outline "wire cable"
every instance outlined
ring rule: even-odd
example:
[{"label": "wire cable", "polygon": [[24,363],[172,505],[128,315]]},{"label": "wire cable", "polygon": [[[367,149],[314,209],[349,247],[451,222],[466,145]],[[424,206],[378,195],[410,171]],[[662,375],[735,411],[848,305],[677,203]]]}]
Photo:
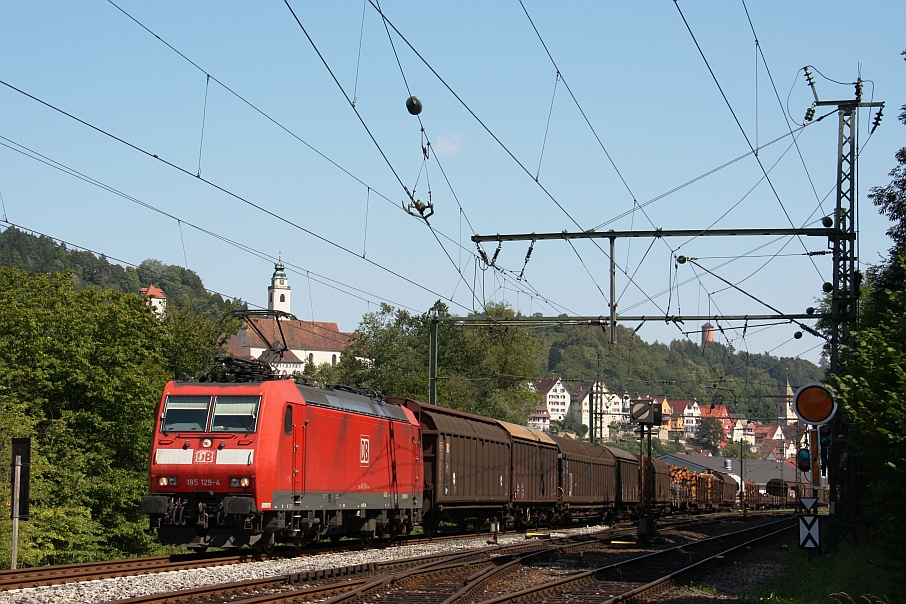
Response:
[{"label": "wire cable", "polygon": [[[682,19],[712,78],[734,119],[747,144],[752,152],[784,214],[790,225],[795,228],[795,226],[764,166],[749,138],[741,124],[734,110],[718,80],[694,34],[679,5],[679,0],[674,0],[674,3]],[[813,267],[821,278],[821,273],[816,264],[811,260]],[[805,244],[801,237],[797,237],[800,243],[807,252]]]},{"label": "wire cable", "polygon": [[[46,165],[125,199],[177,222],[191,227],[205,234],[261,259],[273,262],[279,259],[261,251],[218,234],[160,209],[123,192],[24,146],[0,135],[1,140],[0,145]],[[338,286],[349,289],[408,310],[416,310],[383,297],[316,273],[311,273],[322,280],[317,282],[364,301],[372,301],[345,291]],[[296,269],[300,275],[310,273],[308,269],[286,262],[287,266]]]},{"label": "wire cable", "polygon": [[401,274],[370,259],[364,258],[355,252],[262,206],[245,198],[234,192],[203,177],[198,177],[180,166],[85,121],[0,79],[1,84],[19,93],[116,141],[142,154],[155,159],[176,170],[199,180],[219,191],[315,238],[337,249],[361,259],[365,262],[414,286],[466,310],[470,310],[463,305]]}]

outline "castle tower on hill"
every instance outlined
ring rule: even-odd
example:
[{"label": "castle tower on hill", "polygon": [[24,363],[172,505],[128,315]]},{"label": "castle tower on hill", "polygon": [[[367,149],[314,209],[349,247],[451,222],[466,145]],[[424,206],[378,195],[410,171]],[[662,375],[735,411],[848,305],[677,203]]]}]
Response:
[{"label": "castle tower on hill", "polygon": [[291,313],[291,306],[290,299],[291,291],[285,271],[285,267],[281,260],[275,264],[275,269],[271,280],[271,284],[268,288],[268,310],[274,311],[275,310]]},{"label": "castle tower on hill", "polygon": [[701,346],[704,347],[705,345],[714,341],[714,327],[711,323],[706,323],[702,325],[701,338]]}]

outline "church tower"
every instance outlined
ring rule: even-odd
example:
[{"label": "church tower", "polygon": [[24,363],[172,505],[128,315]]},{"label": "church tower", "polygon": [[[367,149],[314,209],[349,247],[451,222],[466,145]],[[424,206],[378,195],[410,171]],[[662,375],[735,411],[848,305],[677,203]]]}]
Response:
[{"label": "church tower", "polygon": [[787,378],[785,386],[780,386],[780,395],[775,400],[777,411],[777,418],[778,424],[785,425],[789,425],[797,423],[798,419],[793,409],[793,404],[794,392]]},{"label": "church tower", "polygon": [[278,261],[275,265],[275,270],[271,280],[271,284],[268,288],[268,310],[276,310],[290,313],[290,299],[291,289],[289,285],[282,261]]}]

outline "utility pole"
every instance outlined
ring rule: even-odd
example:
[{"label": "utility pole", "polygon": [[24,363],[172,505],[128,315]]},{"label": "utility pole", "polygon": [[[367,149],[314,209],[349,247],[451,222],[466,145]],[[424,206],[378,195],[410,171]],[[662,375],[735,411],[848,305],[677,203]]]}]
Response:
[{"label": "utility pole", "polygon": [[437,365],[438,331],[438,314],[436,310],[431,310],[428,317],[430,326],[429,334],[429,404],[436,405]]},{"label": "utility pole", "polygon": [[[875,107],[879,110],[872,127],[872,131],[879,125],[884,102],[862,102],[862,81],[860,77],[855,84],[855,100],[820,101],[810,71],[806,68],[805,75],[814,96],[814,103],[806,114],[806,123],[814,114],[814,107],[828,106],[837,108],[838,122],[837,185],[833,226],[841,236],[833,239],[833,281],[824,285],[824,291],[831,295],[830,330],[830,371],[836,375],[841,368],[841,346],[851,345],[851,331],[857,327],[859,290],[862,275],[857,271],[856,217],[857,213],[858,109]],[[841,438],[833,438],[827,468],[829,488],[829,508],[831,520],[830,548],[835,550],[840,531],[849,533],[851,542],[855,544],[857,534],[856,525],[860,512],[860,489],[858,459],[843,454]],[[847,428],[842,412],[831,420],[832,434],[839,435]]]}]

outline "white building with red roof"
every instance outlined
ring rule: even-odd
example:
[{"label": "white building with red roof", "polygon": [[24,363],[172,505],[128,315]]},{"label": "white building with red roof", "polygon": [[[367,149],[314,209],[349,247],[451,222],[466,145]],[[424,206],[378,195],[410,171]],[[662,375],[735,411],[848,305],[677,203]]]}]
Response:
[{"label": "white building with red roof", "polygon": [[149,283],[149,287],[140,288],[139,292],[140,296],[145,299],[147,304],[159,315],[163,315],[167,302],[167,298],[163,290]]},{"label": "white building with red roof", "polygon": [[[246,326],[228,339],[226,346],[231,355],[247,359],[259,359],[272,347],[281,348],[285,341],[286,349],[281,357],[271,363],[278,373],[285,375],[302,372],[307,365],[313,367],[326,363],[335,365],[339,362],[343,348],[355,337],[353,333],[341,332],[335,322],[302,321],[297,319],[251,318],[263,338],[253,329]],[[268,309],[290,313],[290,286],[282,262],[277,262],[268,289]]]},{"label": "white building with red roof", "polygon": [[544,397],[545,404],[551,421],[561,421],[568,412],[570,403],[570,398],[569,391],[559,376],[553,378],[544,378],[536,381],[534,385],[536,390]]},{"label": "white building with red roof", "polygon": [[[343,349],[355,334],[340,331],[335,322],[312,322],[293,319],[279,319],[279,327],[276,319],[268,318],[250,319],[270,343],[282,346],[281,328],[288,349],[281,359],[271,363],[278,372],[285,375],[303,371],[306,365],[316,366],[326,363],[336,365],[339,361]],[[269,348],[255,330],[245,327],[227,340],[227,348],[232,355],[249,359],[259,359]]]}]

